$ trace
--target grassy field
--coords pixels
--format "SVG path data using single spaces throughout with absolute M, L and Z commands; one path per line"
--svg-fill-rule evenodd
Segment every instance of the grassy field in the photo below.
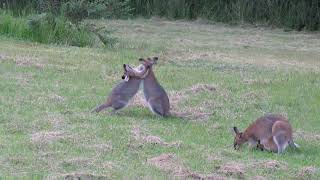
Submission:
M 167 21 L 160 19 L 136 20 L 94 21 L 97 25 L 115 29 L 114 35 L 119 41 L 113 49 L 81 48 L 38 44 L 0 37 L 0 175 L 4 177 L 19 177 L 59 179 L 76 177 L 89 178 L 135 179 L 208 178 L 263 179 L 320 179 L 320 155 L 320 37 L 319 33 L 288 32 L 278 29 L 274 29 L 204 24 L 200 22 Z M 114 116 L 107 112 L 98 114 L 90 113 L 93 108 L 103 102 L 113 86 L 121 80 L 123 63 L 138 65 L 138 57 L 159 56 L 159 62 L 154 68 L 156 76 L 169 95 L 171 103 L 173 117 L 163 119 L 152 115 L 143 102 L 143 96 L 140 92 L 130 105 Z M 281 155 L 243 148 L 236 152 L 232 147 L 233 139 L 232 127 L 236 125 L 242 130 L 258 117 L 266 113 L 279 113 L 288 117 L 294 129 L 294 139 L 302 148 L 298 151 L 291 149 Z

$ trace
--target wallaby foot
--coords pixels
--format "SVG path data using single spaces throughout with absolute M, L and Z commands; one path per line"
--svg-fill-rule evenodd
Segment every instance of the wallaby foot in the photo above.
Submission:
M 297 144 L 293 142 L 295 141 L 291 140 L 287 143 L 289 143 L 289 146 L 294 148 L 298 149 L 301 147 Z
M 150 110 L 155 114 L 163 117 L 167 117 L 169 114 L 169 113 L 165 111 L 160 99 L 150 99 L 152 100 L 148 100 L 150 101 L 148 102 Z
M 106 103 L 101 105 L 100 105 L 90 112 L 93 113 L 95 112 L 98 113 L 103 110 L 111 106 L 109 105 L 111 104 Z
M 257 147 L 258 150 L 264 151 L 264 147 L 261 143 L 260 140 L 258 140 Z

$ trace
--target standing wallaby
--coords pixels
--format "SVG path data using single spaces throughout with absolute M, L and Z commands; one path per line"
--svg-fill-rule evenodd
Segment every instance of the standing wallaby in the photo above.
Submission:
M 170 115 L 169 110 L 170 110 L 170 106 L 169 99 L 167 94 L 163 88 L 158 82 L 153 71 L 153 70 L 152 66 L 157 63 L 158 58 L 154 57 L 153 59 L 149 58 L 146 60 L 142 58 L 139 59 L 139 60 L 148 72 L 145 76 L 146 77 L 141 77 L 139 78 L 144 78 L 143 81 L 143 90 L 145 98 L 151 111 L 156 114 L 165 117 Z M 130 69 L 133 70 L 134 72 L 134 69 Z M 133 73 L 136 74 L 138 73 Z
M 281 115 L 277 115 L 269 114 L 259 118 L 253 123 L 243 132 L 239 132 L 238 128 L 236 127 L 233 128 L 235 133 L 234 144 L 234 148 L 237 149 L 244 143 L 248 142 L 250 147 L 254 147 L 260 144 L 263 145 L 264 149 L 274 149 L 274 148 L 270 142 L 270 140 L 274 141 L 274 137 L 277 142 L 275 142 L 280 149 L 279 153 L 283 152 L 285 144 L 286 143 L 294 147 L 299 147 L 292 141 L 292 132 L 291 127 L 287 119 Z M 286 138 L 289 134 L 290 138 Z
M 143 78 L 148 74 L 148 70 L 143 66 L 141 65 L 136 68 L 132 68 L 128 65 L 124 64 L 123 66 L 124 70 L 124 74 L 121 78 L 125 80 L 121 82 L 117 85 L 117 86 L 113 88 L 105 103 L 95 108 L 92 112 L 99 112 L 107 108 L 112 107 L 114 112 L 123 108 L 127 105 L 130 99 L 136 94 L 139 89 L 142 78 Z

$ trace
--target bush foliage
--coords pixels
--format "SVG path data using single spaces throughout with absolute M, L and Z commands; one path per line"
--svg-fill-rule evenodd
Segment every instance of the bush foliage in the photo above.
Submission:
M 94 43 L 94 36 L 92 32 L 87 31 L 86 27 L 82 25 L 77 26 L 67 21 L 61 16 L 57 18 L 50 14 L 45 14 L 33 15 L 27 18 L 21 17 L 14 17 L 8 14 L 2 14 L 0 17 L 0 33 L 8 36 L 17 38 L 21 39 L 30 40 L 35 42 L 46 43 L 60 44 L 78 46 L 82 47 L 85 46 L 92 46 Z
M 162 16 L 174 19 L 188 19 L 205 18 L 216 22 L 235 23 L 262 23 L 273 26 L 290 28 L 298 30 L 320 30 L 320 0 L 228 0 L 9 0 L 0 0 L 0 8 L 12 11 L 13 15 L 22 15 L 35 12 L 40 13 L 62 14 L 67 18 L 74 23 L 80 22 L 83 18 L 126 18 L 134 16 L 143 16 L 147 17 L 154 16 Z

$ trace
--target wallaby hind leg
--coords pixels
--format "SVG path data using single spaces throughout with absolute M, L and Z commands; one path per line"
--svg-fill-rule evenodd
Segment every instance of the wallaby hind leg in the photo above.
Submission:
M 109 103 L 105 103 L 101 105 L 100 105 L 93 110 L 92 113 L 95 112 L 99 113 L 101 111 L 111 106 L 110 105 Z
M 164 111 L 163 105 L 162 104 L 161 99 L 150 99 L 148 102 L 150 110 L 154 113 L 161 116 L 165 116 L 166 115 Z
M 293 143 L 295 142 L 291 139 L 288 143 L 289 143 L 289 146 L 297 149 L 301 147 L 297 144 L 295 143 Z
M 125 107 L 128 103 L 129 102 L 123 101 L 117 101 L 113 103 L 112 106 L 114 111 L 117 111 Z
M 278 150 L 278 154 L 283 153 L 286 148 L 288 144 L 288 143 L 284 134 L 278 134 L 280 135 L 273 136 L 273 139 L 275 143 L 277 146 Z

